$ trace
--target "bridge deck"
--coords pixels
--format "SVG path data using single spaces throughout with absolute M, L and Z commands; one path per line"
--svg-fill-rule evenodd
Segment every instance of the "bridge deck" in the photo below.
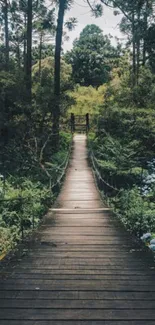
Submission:
M 92 173 L 87 163 L 86 140 L 85 135 L 77 135 L 74 139 L 74 149 L 67 175 L 64 185 L 55 205 L 50 211 L 44 223 L 38 231 L 39 241 L 33 246 L 28 255 L 22 258 L 15 266 L 10 269 L 8 279 L 0 279 L 0 325 L 145 325 L 155 325 L 155 277 L 154 264 L 151 258 L 139 249 L 126 231 L 122 228 L 111 214 L 109 209 L 105 208 L 101 200 L 95 185 Z

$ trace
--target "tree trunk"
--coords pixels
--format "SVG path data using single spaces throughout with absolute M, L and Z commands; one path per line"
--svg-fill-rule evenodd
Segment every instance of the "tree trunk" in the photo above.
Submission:
M 5 32 L 5 67 L 7 71 L 9 67 L 9 36 L 8 21 L 8 4 L 7 0 L 4 0 L 4 16 Z
M 20 51 L 20 46 L 18 41 L 17 48 L 17 58 L 18 68 L 20 72 L 21 64 Z
M 133 56 L 132 60 L 133 74 L 133 87 L 135 86 L 136 80 L 136 46 L 135 35 L 136 37 L 135 32 L 136 34 L 135 25 L 135 13 L 133 8 L 132 17 L 132 36 L 133 40 L 132 38 L 133 46 Z
M 31 99 L 32 93 L 31 94 L 32 82 L 31 70 L 32 64 L 32 0 L 28 0 L 27 17 L 27 55 L 26 66 L 26 70 L 27 88 L 28 98 L 28 102 L 31 103 Z
M 39 80 L 41 84 L 41 70 L 42 66 L 41 68 L 42 53 L 42 45 L 43 37 L 43 33 L 41 30 L 40 34 L 40 38 L 39 51 Z
M 136 81 L 138 85 L 139 76 L 140 62 L 140 21 L 141 11 L 141 7 L 138 6 L 137 11 L 137 25 L 136 34 L 137 50 L 137 66 L 136 77 Z
M 26 32 L 27 20 L 26 13 L 24 16 L 24 29 L 25 27 L 24 36 L 24 45 L 23 54 L 24 68 L 24 73 L 26 77 L 26 70 L 27 60 L 26 56 L 27 52 L 27 45 L 26 36 Z
M 146 60 L 146 35 L 148 27 L 148 16 L 149 12 L 148 14 L 149 7 L 148 0 L 146 0 L 146 8 L 144 12 L 144 30 L 143 45 L 143 59 L 142 63 L 144 67 L 145 66 Z
M 56 35 L 55 57 L 54 77 L 54 90 L 55 100 L 53 108 L 53 133 L 55 136 L 55 149 L 58 145 L 59 137 L 59 129 L 60 109 L 60 68 L 61 50 L 62 38 L 63 28 L 64 14 L 66 2 L 66 0 L 59 0 L 59 8 L 57 24 Z

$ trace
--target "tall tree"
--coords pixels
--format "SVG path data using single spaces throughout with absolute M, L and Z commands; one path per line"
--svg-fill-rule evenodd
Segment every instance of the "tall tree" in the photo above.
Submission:
M 9 68 L 9 4 L 8 0 L 0 0 L 1 14 L 1 24 L 3 28 L 4 26 L 4 38 L 5 54 L 5 70 L 8 70 Z
M 75 83 L 79 83 L 80 85 L 87 86 L 91 85 L 97 87 L 108 81 L 110 77 L 111 68 L 115 60 L 118 55 L 117 50 L 112 46 L 109 38 L 105 35 L 103 35 L 102 31 L 97 25 L 91 24 L 93 25 L 87 25 L 83 30 L 80 35 L 79 39 L 74 41 L 73 49 L 67 53 L 66 58 L 71 65 L 72 65 L 73 73 L 72 73 Z
M 59 5 L 58 16 L 56 32 L 55 51 L 54 80 L 54 89 L 55 101 L 53 109 L 53 133 L 55 136 L 55 141 L 57 144 L 58 140 L 59 128 L 60 108 L 60 69 L 61 49 L 62 39 L 63 29 L 64 15 L 67 4 L 67 0 L 59 0 Z
M 46 38 L 49 40 L 53 39 L 54 35 L 55 35 L 54 12 L 55 10 L 53 9 L 49 11 L 48 11 L 46 7 L 45 7 L 42 13 L 42 17 L 37 18 L 34 23 L 34 27 L 36 40 L 40 41 L 39 42 L 38 50 L 39 70 L 39 78 L 41 82 L 41 70 L 42 56 L 43 46 L 45 41 L 46 43 Z
M 4 0 L 4 13 L 5 29 L 5 45 L 6 53 L 5 51 L 6 59 L 6 70 L 8 70 L 9 60 L 9 35 L 8 20 L 8 1 L 6 0 Z
M 32 86 L 32 76 L 31 72 L 32 66 L 32 0 L 28 0 L 27 13 L 27 54 L 26 59 L 27 57 L 26 64 L 26 78 L 27 88 L 28 96 L 28 100 L 31 104 L 31 100 L 32 92 L 31 94 Z
M 149 19 L 151 23 L 151 19 L 155 2 L 154 0 L 100 0 L 103 4 L 112 8 L 116 9 L 115 14 L 123 13 L 124 16 L 121 23 L 121 30 L 129 35 L 130 32 L 130 39 L 132 46 L 132 60 L 133 82 L 133 86 L 138 83 L 140 66 L 141 64 L 145 65 L 146 61 L 146 50 L 147 34 L 147 30 L 149 27 Z

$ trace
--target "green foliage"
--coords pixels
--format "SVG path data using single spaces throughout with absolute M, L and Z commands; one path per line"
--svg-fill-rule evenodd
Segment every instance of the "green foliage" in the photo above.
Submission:
M 0 110 L 1 118 L 1 122 L 3 119 L 3 123 L 6 119 L 8 123 L 14 115 L 22 114 L 21 113 L 20 109 L 19 104 L 20 106 L 19 95 L 22 90 L 23 92 L 23 98 L 24 96 L 24 88 L 21 84 L 23 80 L 22 75 L 19 76 L 17 72 L 15 71 L 10 72 L 6 73 L 5 71 L 0 71 L 0 102 L 1 112 Z
M 43 155 L 41 164 L 35 160 L 30 169 L 28 166 L 28 161 L 22 162 L 22 170 L 14 169 L 11 172 L 15 174 L 10 175 L 5 171 L 5 177 L 1 174 L 0 185 L 0 230 L 3 234 L 0 240 L 0 252 L 7 251 L 13 248 L 20 241 L 22 237 L 28 234 L 32 229 L 36 228 L 42 219 L 43 215 L 47 212 L 48 208 L 54 201 L 58 187 L 55 191 L 52 187 L 61 176 L 64 166 L 63 161 L 66 162 L 71 141 L 71 134 L 67 134 L 64 132 L 60 132 L 60 141 L 59 152 L 53 154 L 49 146 L 50 154 Z
M 72 75 L 74 82 L 79 84 L 83 86 L 87 86 L 92 85 L 93 87 L 97 87 L 108 81 L 110 78 L 110 73 L 113 62 L 118 56 L 117 50 L 111 45 L 110 39 L 102 34 L 102 30 L 96 25 L 87 25 L 83 30 L 80 35 L 79 39 L 75 40 L 74 45 L 72 51 L 66 54 L 66 58 L 67 62 L 71 64 L 73 69 Z
M 135 152 L 135 157 L 143 157 L 145 161 L 151 160 L 154 156 L 154 150 L 153 146 L 155 139 L 155 129 L 154 110 L 152 109 L 130 108 L 132 107 L 126 108 L 119 108 L 116 106 L 108 106 L 103 112 L 103 118 L 100 118 L 98 126 L 99 126 L 99 131 L 106 134 L 106 132 L 111 135 L 111 137 L 117 140 L 118 138 L 118 145 L 117 147 L 118 151 L 118 155 L 121 154 L 120 150 L 122 150 L 118 148 L 120 142 L 124 146 L 132 145 Z M 117 145 L 115 142 L 115 146 Z
M 61 131 L 60 134 L 60 143 L 59 148 L 60 152 L 63 151 L 68 151 L 69 148 L 71 143 L 71 135 L 72 134 Z
M 49 120 L 51 129 L 51 114 L 53 111 L 55 106 L 54 87 L 54 57 L 47 57 L 41 61 L 41 76 L 39 73 L 39 61 L 34 65 L 32 69 L 33 89 L 32 89 L 35 100 L 34 111 L 34 120 L 39 119 L 39 123 L 43 125 L 47 129 L 47 122 L 49 126 Z M 69 99 L 66 91 L 71 88 L 72 84 L 71 83 L 71 65 L 67 64 L 63 59 L 61 62 L 61 96 L 60 103 L 61 101 L 60 110 L 62 115 L 64 115 L 66 111 L 69 104 Z
M 5 182 L 5 197 L 1 198 L 0 213 L 0 227 L 5 228 L 11 233 L 13 233 L 14 237 L 19 240 L 21 237 L 21 232 L 27 229 L 32 229 L 33 226 L 37 226 L 38 222 L 40 222 L 41 218 L 46 212 L 48 207 L 52 202 L 54 198 L 53 194 L 51 194 L 47 188 L 42 186 L 44 185 L 38 182 L 35 183 L 30 180 L 26 178 L 19 179 L 17 184 L 17 177 L 16 182 L 12 184 L 12 177 Z M 1 181 L 0 186 L 2 192 L 3 190 L 3 184 Z M 4 242 L 2 247 L 0 247 L 1 252 L 4 248 Z M 11 236 L 11 245 L 13 245 L 13 239 Z M 22 183 L 22 188 L 20 187 L 20 180 Z
M 128 107 L 133 108 L 131 107 L 142 108 L 154 108 L 155 92 L 155 78 L 154 74 L 150 71 L 149 67 L 140 67 L 139 72 L 139 79 L 137 85 L 132 86 L 132 76 L 130 63 L 129 58 L 129 54 L 127 53 L 122 57 L 120 58 L 119 62 L 119 66 L 113 70 L 111 75 L 112 79 L 108 85 L 107 90 L 105 96 L 105 106 L 112 106 L 117 104 L 119 108 L 120 107 Z
M 139 83 L 133 89 L 132 84 L 130 70 L 123 69 L 127 63 L 127 57 L 120 61 L 121 66 L 113 70 L 113 78 L 107 86 L 104 96 L 104 100 L 100 112 L 101 116 L 98 119 L 98 128 L 95 136 L 90 137 L 91 146 L 95 154 L 95 165 L 98 171 L 96 173 L 97 177 L 101 176 L 105 183 L 98 179 L 99 188 L 104 192 L 104 196 L 113 207 L 128 230 L 140 236 L 143 232 L 150 231 L 154 231 L 155 225 L 154 218 L 155 214 L 154 195 L 153 185 L 147 186 L 147 179 L 151 176 L 149 166 L 149 162 L 153 161 L 154 157 L 155 129 L 154 108 L 153 109 L 154 97 L 154 76 L 148 68 L 140 68 Z
M 54 46 L 50 44 L 51 45 L 43 44 L 42 45 L 42 50 L 41 57 L 42 55 L 42 60 L 48 57 L 53 57 L 54 55 Z M 35 46 L 32 50 L 32 56 L 34 64 L 38 64 L 37 63 L 39 60 L 39 46 Z
M 48 83 L 50 83 L 51 91 L 53 87 L 54 77 L 54 57 L 47 57 L 44 59 L 42 59 L 41 64 L 41 86 L 48 85 Z M 71 76 L 72 68 L 71 70 L 71 65 L 67 64 L 63 59 L 61 62 L 61 79 L 62 85 L 61 85 L 63 89 L 66 87 L 70 80 Z M 35 83 L 35 86 L 37 86 L 36 83 L 39 82 L 40 84 L 39 73 L 39 62 L 37 62 L 33 67 L 32 73 L 33 79 Z
M 103 104 L 105 91 L 106 91 L 106 86 L 104 85 L 100 86 L 98 89 L 94 88 L 91 86 L 87 87 L 83 87 L 78 85 L 78 86 L 75 87 L 74 91 L 72 91 L 68 92 L 69 96 L 74 99 L 74 103 L 70 108 L 68 111 L 69 113 L 73 113 L 77 115 L 83 115 L 87 113 L 92 114 L 99 114 L 99 112 Z
M 144 233 L 148 231 L 154 232 L 155 228 L 155 224 L 154 220 L 155 216 L 155 205 L 154 203 L 150 204 L 147 200 L 142 198 L 140 191 L 137 187 L 135 187 L 130 190 L 125 190 L 123 189 L 116 198 L 112 199 L 111 200 L 111 204 L 115 206 L 115 211 L 127 229 L 132 232 L 139 236 Z
M 15 243 L 16 243 L 18 239 L 19 241 L 19 236 L 18 236 L 16 227 L 4 228 L 6 227 L 0 227 L 0 254 L 4 252 L 6 252 L 14 248 L 15 247 Z

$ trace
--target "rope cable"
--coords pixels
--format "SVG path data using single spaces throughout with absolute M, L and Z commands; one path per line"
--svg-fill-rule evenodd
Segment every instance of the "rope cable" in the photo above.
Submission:
M 92 147 L 91 148 L 91 152 L 90 156 L 94 170 L 95 170 L 96 175 L 98 178 L 100 180 L 108 187 L 111 189 L 115 190 L 116 191 L 118 192 L 121 191 L 108 183 L 102 178 L 101 174 L 96 166 L 96 164 L 99 165 L 98 161 L 94 154 Z

